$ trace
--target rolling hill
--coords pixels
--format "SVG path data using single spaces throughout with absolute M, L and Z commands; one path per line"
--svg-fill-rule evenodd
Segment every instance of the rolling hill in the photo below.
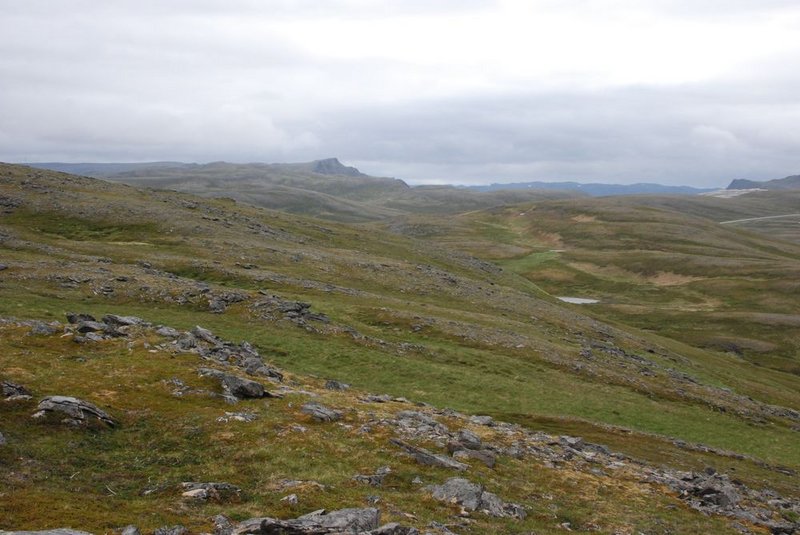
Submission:
M 0 404 L 0 529 L 46 529 L 69 526 L 95 532 L 119 530 L 130 524 L 163 534 L 179 523 L 191 532 L 246 533 L 415 533 L 559 533 L 565 530 L 634 533 L 790 532 L 800 528 L 797 433 L 800 428 L 800 376 L 787 322 L 795 318 L 798 244 L 729 226 L 699 214 L 704 207 L 658 198 L 549 200 L 477 210 L 466 196 L 464 213 L 438 198 L 425 210 L 365 201 L 404 187 L 390 180 L 347 192 L 312 172 L 331 198 L 369 204 L 379 212 L 372 223 L 351 224 L 267 209 L 234 200 L 145 188 L 4 163 L 0 168 L 0 371 L 4 399 Z M 600 297 L 598 308 L 569 306 L 553 296 L 577 294 Z M 251 168 L 227 169 L 241 183 L 258 180 Z M 712 332 L 737 346 L 707 343 Z M 772 306 L 776 317 L 757 317 Z M 763 346 L 744 346 L 744 337 Z
M 367 176 L 354 168 L 343 165 L 335 157 L 303 163 L 275 164 L 235 164 L 224 162 L 215 162 L 207 164 L 32 164 L 50 169 L 69 171 L 84 170 L 86 174 L 132 185 L 180 191 L 208 197 L 228 197 L 257 206 L 344 222 L 363 222 L 387 219 L 410 213 L 455 213 L 526 201 L 581 196 L 578 192 L 502 190 L 484 193 L 451 186 L 427 186 L 411 187 L 399 179 Z

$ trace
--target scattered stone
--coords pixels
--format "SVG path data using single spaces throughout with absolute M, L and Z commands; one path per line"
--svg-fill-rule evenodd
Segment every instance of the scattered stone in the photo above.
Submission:
M 124 527 L 121 532 L 121 535 L 141 535 L 141 533 L 137 526 L 131 525 L 127 525 L 129 526 Z
M 209 330 L 201 327 L 197 325 L 191 332 L 196 338 L 204 341 L 210 344 L 215 345 L 221 344 L 220 339 L 216 336 Z
M 379 403 L 387 403 L 392 401 L 392 397 L 387 394 L 378 395 L 374 395 L 370 394 L 361 399 L 366 402 Z
M 482 485 L 472 483 L 464 478 L 450 478 L 442 485 L 434 485 L 426 488 L 434 498 L 441 501 L 458 504 L 468 511 L 478 511 L 496 517 L 508 517 L 523 518 L 527 515 L 521 505 L 504 503 L 496 494 L 485 491 Z
M 299 500 L 298 501 L 298 496 L 295 494 L 291 494 L 284 497 L 279 501 L 284 502 L 285 502 L 291 505 L 297 505 Z
M 5 446 L 7 443 L 7 441 L 1 431 L 0 433 L 0 446 Z
M 111 427 L 117 426 L 117 422 L 109 415 L 91 403 L 73 397 L 63 396 L 49 396 L 40 401 L 37 412 L 33 414 L 33 418 L 41 418 L 56 412 L 62 413 L 68 416 L 61 422 L 73 425 L 86 425 L 93 419 L 97 420 Z
M 214 298 L 209 299 L 209 311 L 212 313 L 219 314 L 224 313 L 227 308 L 225 301 L 217 297 L 212 297 Z
M 109 325 L 124 326 L 129 326 L 142 325 L 146 323 L 143 319 L 133 316 L 121 316 L 112 314 L 108 314 L 102 317 L 102 322 Z
M 490 426 L 494 426 L 494 421 L 491 416 L 483 415 L 474 415 L 469 418 L 470 422 L 477 425 Z
M 369 535 L 419 535 L 419 531 L 415 528 L 401 525 L 396 523 L 390 523 L 369 532 Z
M 422 448 L 416 447 L 397 439 L 392 438 L 390 442 L 404 450 L 413 457 L 419 463 L 424 465 L 442 467 L 462 471 L 467 470 L 469 466 L 444 455 L 431 453 L 431 452 Z
M 158 528 L 154 531 L 153 535 L 187 535 L 190 533 L 188 529 L 181 525 L 176 525 L 174 526 L 166 526 Z
M 240 367 L 244 368 L 248 374 L 261 376 L 273 379 L 279 382 L 283 381 L 283 374 L 277 369 L 264 363 L 262 359 L 258 356 L 251 356 L 246 358 L 241 362 Z
M 375 474 L 366 475 L 364 474 L 358 474 L 352 478 L 353 480 L 368 484 L 372 486 L 379 487 L 381 486 L 385 477 L 389 475 L 392 471 L 389 466 L 385 466 L 377 469 Z
M 303 405 L 300 412 L 311 416 L 314 420 L 322 422 L 331 422 L 340 420 L 344 414 L 340 411 L 329 408 L 317 403 L 310 402 Z
M 219 514 L 213 517 L 214 526 L 214 530 L 213 535 L 231 535 L 235 527 L 234 523 L 230 519 L 224 515 Z
M 8 266 L 5 264 L 0 264 L 0 271 L 4 271 L 8 269 Z
M 373 508 L 364 508 L 362 509 L 344 509 L 336 511 L 327 512 L 323 509 L 291 520 L 280 520 L 267 517 L 250 519 L 242 522 L 233 529 L 232 535 L 275 535 L 279 534 L 290 535 L 321 535 L 339 533 L 368 534 L 379 527 L 380 510 Z
M 579 437 L 575 437 L 563 435 L 559 437 L 559 441 L 562 446 L 571 448 L 579 451 L 583 449 L 584 443 L 583 438 Z
M 182 497 L 200 501 L 209 501 L 222 502 L 239 501 L 241 494 L 241 488 L 228 483 L 208 482 L 184 482 L 180 485 L 184 490 Z
M 461 429 L 458 433 L 457 437 L 459 445 L 466 449 L 477 450 L 482 449 L 483 445 L 481 440 L 476 434 L 471 431 L 467 429 Z
M 105 331 L 109 327 L 105 323 L 89 320 L 81 321 L 77 323 L 76 331 L 83 334 L 87 333 L 96 332 L 101 332 Z
M 689 473 L 679 479 L 678 484 L 681 493 L 681 497 L 689 501 L 700 502 L 696 505 L 718 508 L 724 510 L 733 508 L 741 499 L 739 493 L 733 484 L 729 480 L 727 476 L 718 474 L 714 471 L 707 471 L 702 473 Z
M 177 330 L 173 328 L 165 326 L 160 326 L 155 332 L 159 335 L 164 337 L 171 338 L 178 338 L 181 333 Z
M 88 321 L 95 322 L 96 318 L 93 316 L 88 314 L 84 314 L 72 313 L 70 312 L 66 314 L 67 321 L 71 324 L 77 324 L 81 322 Z
M 325 384 L 325 388 L 329 390 L 344 391 L 349 389 L 351 385 L 334 380 L 328 380 Z
M 184 351 L 189 351 L 197 347 L 197 337 L 191 333 L 186 332 L 180 335 L 176 342 L 178 348 Z
M 259 418 L 257 414 L 249 412 L 225 412 L 225 416 L 221 416 L 216 419 L 217 422 L 224 422 L 224 423 L 232 421 L 243 422 L 252 422 Z
M 94 535 L 90 533 L 69 528 L 57 528 L 57 529 L 34 531 L 4 531 L 0 530 L 0 535 Z
M 27 400 L 31 399 L 32 394 L 30 390 L 23 386 L 9 381 L 2 381 L 0 384 L 0 388 L 2 391 L 2 396 L 10 401 L 19 400 Z
M 453 452 L 453 457 L 460 460 L 475 459 L 483 463 L 490 468 L 494 468 L 496 463 L 496 455 L 489 450 L 460 449 Z
M 225 393 L 238 399 L 253 398 L 274 397 L 276 396 L 266 391 L 261 383 L 210 368 L 200 368 L 198 371 L 200 375 L 210 377 L 219 380 Z
M 56 323 L 54 324 L 50 324 L 40 321 L 33 321 L 31 324 L 31 328 L 28 334 L 34 336 L 51 336 L 57 333 L 61 324 Z

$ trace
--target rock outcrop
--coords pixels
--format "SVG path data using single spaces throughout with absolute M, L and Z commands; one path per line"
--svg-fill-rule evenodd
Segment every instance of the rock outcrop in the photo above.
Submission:
M 496 517 L 507 517 L 524 518 L 527 514 L 522 506 L 504 502 L 496 495 L 485 490 L 482 485 L 476 484 L 462 478 L 450 478 L 442 485 L 434 485 L 426 488 L 434 498 L 444 502 L 457 504 L 467 511 L 478 511 Z
M 434 466 L 462 471 L 466 470 L 470 467 L 445 455 L 439 454 L 435 454 L 423 448 L 417 447 L 404 442 L 398 439 L 391 439 L 390 442 L 399 447 L 414 458 L 418 463 L 429 466 Z
M 198 373 L 204 377 L 211 377 L 219 381 L 226 396 L 231 397 L 237 400 L 251 398 L 276 397 L 277 396 L 266 391 L 263 385 L 255 381 L 210 368 L 199 368 Z
M 98 422 L 114 428 L 117 423 L 109 414 L 90 403 L 73 397 L 63 396 L 50 396 L 41 400 L 37 407 L 37 411 L 33 415 L 34 418 L 43 418 L 49 415 L 58 413 L 67 417 L 62 419 L 62 423 L 78 426 L 85 426 L 93 422 Z

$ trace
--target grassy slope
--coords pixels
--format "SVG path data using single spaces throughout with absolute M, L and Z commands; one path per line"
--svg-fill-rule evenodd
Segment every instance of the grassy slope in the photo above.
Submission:
M 495 260 L 511 271 L 520 274 L 552 294 L 598 298 L 604 304 L 590 308 L 607 318 L 708 349 L 725 351 L 764 366 L 794 373 L 800 371 L 796 328 L 800 323 L 797 305 L 800 294 L 800 247 L 794 244 L 800 234 L 785 221 L 781 237 L 748 231 L 733 225 L 720 225 L 715 221 L 790 210 L 798 195 L 759 194 L 759 198 L 725 199 L 614 198 L 543 203 L 520 208 L 499 209 L 464 216 L 448 234 L 432 238 Z
M 402 236 L 258 210 L 221 200 L 197 201 L 179 194 L 141 192 L 130 188 L 4 165 L 0 194 L 22 200 L 21 205 L 0 217 L 4 263 L 11 267 L 0 275 L 0 315 L 60 320 L 66 310 L 127 313 L 186 329 L 199 323 L 232 340 L 251 340 L 273 362 L 292 371 L 342 379 L 367 390 L 384 392 L 554 429 L 589 435 L 654 462 L 697 468 L 709 463 L 734 469 L 746 481 L 796 495 L 796 484 L 789 478 L 748 461 L 681 451 L 658 437 L 603 427 L 605 423 L 709 444 L 800 468 L 795 433 L 780 418 L 761 423 L 715 411 L 706 402 L 671 396 L 671 384 L 643 377 L 641 384 L 626 384 L 612 365 L 598 370 L 607 376 L 592 378 L 573 369 L 585 337 L 608 329 L 583 316 L 539 298 L 545 294 L 514 273 L 496 273 L 461 256 Z M 712 385 L 722 385 L 766 402 L 800 409 L 799 378 L 716 353 L 698 350 L 656 335 L 612 330 L 615 344 L 642 355 L 652 346 L 675 366 Z M 306 299 L 337 321 L 390 344 L 361 344 L 345 334 L 312 334 L 295 326 L 259 320 L 242 304 L 221 315 L 208 314 L 195 290 L 199 278 L 216 290 L 265 288 L 289 297 Z M 31 339 L 19 334 L 1 339 L 5 374 L 43 393 L 70 393 L 96 399 L 98 392 L 82 364 L 75 363 L 76 345 L 30 347 Z M 230 470 L 213 460 L 234 446 L 192 442 L 192 431 L 176 423 L 162 460 L 150 460 L 136 478 L 158 473 L 171 463 L 169 478 L 193 477 L 191 456 L 201 454 L 202 473 Z M 137 410 L 151 405 L 162 411 L 163 392 L 134 402 L 131 393 L 175 372 L 189 379 L 187 369 L 172 369 L 137 351 L 128 376 L 150 379 L 116 384 L 110 403 L 119 410 Z M 592 498 L 578 493 L 555 474 L 525 471 L 526 485 L 543 485 L 559 496 L 559 506 L 589 523 Z M 248 463 L 268 463 L 279 474 L 295 478 L 302 469 L 290 449 L 281 454 L 240 453 Z M 38 480 L 21 486 L 27 490 L 0 499 L 6 511 L 17 511 L 21 499 L 54 499 L 56 490 Z M 621 495 L 605 500 L 603 515 L 624 519 L 628 525 L 652 524 L 657 513 L 642 519 L 637 511 L 612 502 L 630 498 L 621 487 Z M 27 427 L 28 406 L 11 414 L 12 434 L 32 442 L 45 430 Z M 116 347 L 91 357 L 96 379 L 114 372 Z M 251 445 L 271 438 L 272 424 L 236 432 L 236 441 Z M 479 222 L 488 237 L 518 237 L 518 229 L 493 220 Z M 284 512 L 272 493 L 243 505 L 243 516 L 265 506 L 275 514 Z M 36 450 L 40 464 L 50 464 L 66 439 L 62 436 Z M 132 499 L 126 514 L 153 507 L 152 500 L 132 500 L 139 478 L 120 495 Z M 306 468 L 335 482 L 356 468 L 351 463 L 327 473 L 318 464 Z M 74 487 L 103 495 L 106 474 L 100 473 Z M 159 436 L 164 429 L 147 418 L 132 427 Z M 394 343 L 424 344 L 425 351 L 397 353 Z M 197 406 L 198 427 L 208 426 L 213 410 Z M 676 517 L 685 532 L 698 516 L 686 511 Z M 122 474 L 133 469 L 109 458 L 107 470 Z M 52 481 L 61 481 L 77 466 L 66 461 Z M 112 453 L 132 436 L 126 431 L 107 449 Z M 501 484 L 514 486 L 514 465 Z M 162 512 L 154 524 L 180 515 Z M 111 285 L 116 291 L 104 296 L 97 288 Z M 106 512 L 121 506 L 112 496 Z M 369 444 L 356 441 L 352 447 L 369 450 Z M 321 456 L 327 463 L 338 453 L 331 451 Z M 169 278 L 164 272 L 178 273 L 185 278 Z M 383 462 L 378 451 L 370 465 Z M 13 455 L 5 452 L 4 462 L 12 463 Z M 185 451 L 172 459 L 167 451 Z M 159 273 L 141 266 L 149 262 Z M 188 295 L 186 305 L 176 298 Z

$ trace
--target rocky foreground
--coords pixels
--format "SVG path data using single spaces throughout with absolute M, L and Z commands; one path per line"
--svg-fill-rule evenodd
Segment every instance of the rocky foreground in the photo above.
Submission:
M 454 516 L 454 523 L 414 527 L 414 514 L 407 513 L 408 525 L 393 522 L 382 524 L 380 501 L 376 496 L 374 506 L 315 511 L 295 518 L 279 519 L 266 516 L 236 521 L 223 514 L 213 517 L 214 535 L 275 534 L 381 534 L 448 533 L 468 531 L 476 514 L 518 522 L 527 516 L 531 504 L 506 502 L 502 488 L 489 490 L 473 478 L 476 465 L 492 469 L 504 458 L 532 460 L 552 469 L 589 474 L 611 482 L 623 480 L 651 492 L 671 494 L 701 513 L 731 518 L 735 528 L 744 533 L 768 531 L 777 534 L 800 533 L 800 510 L 800 502 L 784 498 L 769 489 L 751 489 L 735 477 L 709 468 L 701 472 L 684 472 L 654 466 L 574 436 L 554 436 L 480 415 L 469 415 L 385 395 L 361 394 L 356 406 L 342 406 L 342 399 L 325 397 L 349 390 L 349 384 L 329 379 L 321 391 L 301 378 L 287 382 L 285 373 L 266 362 L 252 344 L 230 342 L 199 326 L 188 332 L 149 323 L 137 317 L 109 314 L 99 319 L 87 314 L 68 314 L 66 323 L 4 320 L 0 328 L 25 328 L 32 337 L 68 337 L 81 346 L 146 340 L 153 353 L 197 355 L 197 374 L 215 387 L 207 390 L 194 388 L 179 379 L 163 378 L 173 397 L 199 396 L 223 401 L 233 408 L 217 420 L 251 422 L 259 417 L 246 406 L 261 398 L 279 399 L 299 392 L 309 398 L 299 409 L 304 420 L 295 424 L 304 432 L 316 432 L 301 424 L 308 420 L 320 426 L 339 426 L 361 435 L 388 436 L 381 447 L 395 455 L 400 463 L 415 462 L 421 470 L 442 469 L 453 474 L 438 485 L 423 476 L 409 482 Z M 31 424 L 39 420 L 85 432 L 112 432 L 124 423 L 111 407 L 102 407 L 64 391 L 36 392 L 8 376 L 2 378 L 3 404 L 31 404 Z M 176 489 L 185 503 L 213 502 L 222 504 L 238 502 L 249 491 L 224 481 L 184 481 Z M 392 466 L 380 466 L 371 473 L 352 475 L 353 482 L 378 489 L 393 472 Z M 155 535 L 182 535 L 189 530 L 179 525 L 156 528 Z M 85 533 L 65 528 L 39 532 L 11 531 L 1 533 L 40 533 L 52 535 L 71 535 Z M 13 447 L 15 436 L 4 433 L 0 421 L 0 448 Z M 137 526 L 119 526 L 117 531 L 127 535 L 139 534 Z M 289 493 L 282 499 L 290 504 L 298 502 L 297 494 Z M 293 482 L 286 482 L 287 492 L 293 488 Z

